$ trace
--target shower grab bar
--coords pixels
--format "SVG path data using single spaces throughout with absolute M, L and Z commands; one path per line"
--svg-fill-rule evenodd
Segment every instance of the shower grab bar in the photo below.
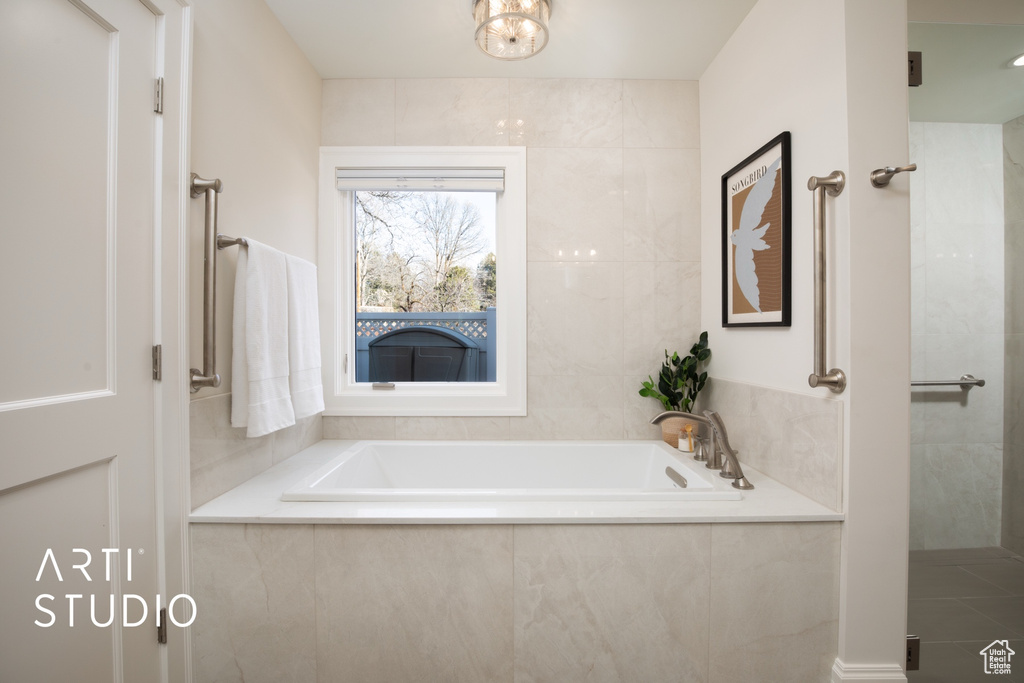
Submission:
M 814 372 L 808 377 L 810 387 L 826 386 L 834 393 L 842 393 L 846 386 L 846 375 L 841 369 L 833 368 L 826 374 L 825 348 L 826 344 L 826 250 L 825 231 L 826 227 L 825 194 L 834 197 L 839 195 L 845 187 L 845 174 L 838 170 L 825 177 L 810 177 L 807 186 L 813 193 L 814 239 L 814 311 L 815 315 L 814 330 Z
M 191 197 L 205 196 L 204 272 L 203 307 L 203 369 L 190 368 L 190 393 L 195 393 L 204 387 L 220 387 L 221 379 L 215 370 L 216 358 L 215 313 L 216 307 L 216 250 L 235 245 L 247 245 L 245 238 L 234 238 L 217 233 L 217 194 L 221 192 L 222 186 L 220 179 L 206 180 L 192 172 L 191 177 Z
M 975 386 L 980 387 L 984 387 L 987 382 L 983 379 L 977 379 L 970 374 L 963 374 L 959 380 L 919 381 L 911 381 L 911 387 L 927 387 L 950 386 L 958 386 L 963 390 L 968 390 Z

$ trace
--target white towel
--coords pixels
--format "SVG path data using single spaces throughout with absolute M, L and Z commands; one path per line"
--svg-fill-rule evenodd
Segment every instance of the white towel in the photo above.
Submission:
M 318 313 L 317 268 L 313 263 L 289 254 L 286 258 L 288 287 L 288 344 L 290 392 L 296 420 L 324 411 L 321 369 L 320 337 Z
M 294 424 L 295 418 L 289 387 L 287 269 L 285 254 L 249 238 L 247 249 L 239 249 L 234 298 L 232 380 L 232 427 L 247 427 L 247 437 L 257 437 Z

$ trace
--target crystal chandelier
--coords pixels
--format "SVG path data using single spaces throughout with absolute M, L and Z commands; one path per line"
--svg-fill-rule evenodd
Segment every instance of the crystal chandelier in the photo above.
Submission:
M 474 0 L 473 11 L 476 27 L 475 39 L 478 47 L 491 57 L 504 60 L 519 60 L 527 58 L 541 51 L 549 41 L 547 23 L 550 16 L 550 0 Z

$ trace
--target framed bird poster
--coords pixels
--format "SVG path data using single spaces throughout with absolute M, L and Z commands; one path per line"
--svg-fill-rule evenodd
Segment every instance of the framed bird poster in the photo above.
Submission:
M 791 326 L 791 202 L 790 135 L 788 131 L 780 134 L 722 176 L 722 327 L 765 326 Z

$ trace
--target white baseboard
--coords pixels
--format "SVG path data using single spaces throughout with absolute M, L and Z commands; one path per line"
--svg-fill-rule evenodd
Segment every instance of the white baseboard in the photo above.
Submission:
M 907 678 L 905 672 L 899 665 L 882 665 L 874 664 L 870 665 L 846 664 L 837 658 L 832 669 L 831 683 L 844 683 L 866 681 L 873 683 L 907 683 Z

